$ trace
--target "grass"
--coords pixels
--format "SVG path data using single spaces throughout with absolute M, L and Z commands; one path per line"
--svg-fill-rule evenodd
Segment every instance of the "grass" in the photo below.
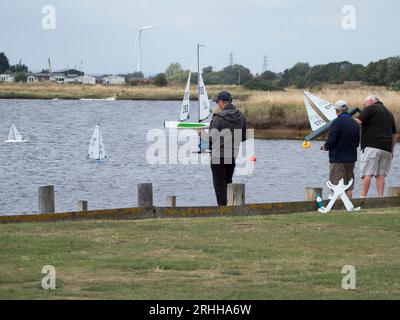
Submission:
M 276 91 L 272 92 L 258 92 L 254 93 L 247 99 L 239 104 L 240 108 L 245 114 L 253 128 L 260 129 L 276 129 L 309 130 L 310 127 L 303 100 L 303 96 L 300 90 L 294 89 L 289 89 L 283 92 Z M 361 86 L 359 87 L 334 86 L 327 86 L 319 90 L 311 90 L 311 92 L 324 99 L 333 103 L 339 99 L 343 99 L 347 101 L 351 108 L 356 107 L 363 109 L 363 103 L 365 98 L 370 95 L 377 95 L 383 101 L 387 108 L 393 112 L 399 126 L 400 124 L 400 92 L 392 91 L 382 87 Z
M 265 92 L 261 91 L 250 91 L 241 86 L 222 86 L 216 85 L 207 87 L 209 97 L 215 96 L 220 90 L 229 90 L 235 98 L 235 102 L 246 117 L 251 128 L 256 128 L 256 138 L 285 139 L 302 139 L 311 129 L 305 109 L 301 90 L 295 89 L 288 89 L 284 91 Z M 49 99 L 53 98 L 66 99 L 93 98 L 103 98 L 114 97 L 121 100 L 182 100 L 184 86 L 176 85 L 164 87 L 157 87 L 153 85 L 143 86 L 117 86 L 65 84 L 46 83 L 34 84 L 18 83 L 10 84 L 4 83 L 0 84 L 0 98 L 33 98 Z M 329 101 L 334 102 L 340 99 L 347 100 L 351 107 L 358 107 L 362 108 L 364 99 L 371 94 L 378 95 L 388 108 L 393 112 L 400 128 L 400 92 L 392 91 L 383 87 L 331 85 L 318 89 L 310 90 L 315 94 Z M 197 99 L 196 89 L 193 85 L 191 99 Z
M 153 85 L 137 86 L 122 85 L 108 86 L 99 84 L 93 85 L 71 84 L 59 84 L 46 82 L 32 84 L 24 83 L 0 83 L 0 98 L 10 98 L 14 99 L 18 98 L 33 99 L 55 99 L 53 98 L 66 99 L 95 98 L 97 99 L 113 97 L 120 100 L 182 100 L 184 91 L 184 86 L 175 85 L 166 87 L 157 87 Z M 241 99 L 247 98 L 252 92 L 238 86 L 211 86 L 207 88 L 210 96 L 216 95 L 219 90 L 230 90 L 237 97 Z M 191 89 L 193 100 L 197 97 L 197 90 L 194 85 Z
M 340 212 L 328 215 L 320 215 L 315 213 L 278 216 L 238 217 L 227 218 L 127 221 L 104 221 L 0 225 L 0 299 L 400 299 L 400 253 L 399 246 L 400 222 L 398 208 L 383 211 L 368 211 L 358 214 L 351 214 Z M 57 270 L 57 289 L 48 291 L 41 289 L 41 266 L 52 264 Z M 354 265 L 357 271 L 357 290 L 346 291 L 341 288 L 342 275 L 341 270 L 344 265 Z

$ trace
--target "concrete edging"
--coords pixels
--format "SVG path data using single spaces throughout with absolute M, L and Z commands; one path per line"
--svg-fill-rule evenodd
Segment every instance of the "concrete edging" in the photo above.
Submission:
M 73 212 L 38 214 L 26 215 L 0 216 L 0 223 L 50 222 L 63 221 L 104 220 L 135 220 L 161 218 L 183 218 L 206 217 L 231 216 L 273 215 L 299 213 L 316 211 L 316 206 L 315 202 L 304 202 L 287 202 L 279 203 L 249 204 L 241 206 L 223 207 L 187 207 L 167 208 L 163 207 L 145 208 L 127 208 L 100 210 Z M 400 197 L 387 197 L 383 198 L 356 199 L 352 202 L 356 207 L 360 206 L 364 209 L 391 208 L 400 206 Z M 345 206 L 339 201 L 335 206 L 335 210 L 343 210 Z

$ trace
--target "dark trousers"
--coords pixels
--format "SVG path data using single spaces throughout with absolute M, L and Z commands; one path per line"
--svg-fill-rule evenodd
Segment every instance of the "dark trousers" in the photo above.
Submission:
M 222 158 L 220 164 L 211 164 L 211 168 L 213 176 L 213 183 L 216 196 L 218 205 L 221 206 L 227 206 L 227 185 L 232 183 L 232 179 L 235 167 L 235 161 L 233 160 L 231 164 L 224 164 Z

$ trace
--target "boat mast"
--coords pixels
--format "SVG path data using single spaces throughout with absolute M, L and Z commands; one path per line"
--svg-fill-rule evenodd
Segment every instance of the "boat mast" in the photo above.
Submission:
M 205 47 L 205 45 L 199 44 L 197 44 L 197 55 L 198 73 L 197 78 L 198 100 L 198 120 L 199 124 L 201 122 L 200 117 L 201 112 L 200 111 L 201 108 L 200 103 L 200 47 Z
M 99 146 L 98 149 L 99 149 L 98 152 L 98 159 L 96 160 L 100 161 L 100 123 L 99 121 L 98 126 L 99 127 L 97 141 Z
M 12 129 L 12 135 L 13 139 L 11 140 L 16 140 L 15 128 L 14 130 L 15 127 L 13 122 L 11 125 Z

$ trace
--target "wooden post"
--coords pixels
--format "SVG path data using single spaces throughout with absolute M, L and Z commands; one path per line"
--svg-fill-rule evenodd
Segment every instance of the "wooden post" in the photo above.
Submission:
M 88 201 L 83 200 L 79 200 L 81 201 L 78 201 L 77 206 L 77 210 L 80 211 L 87 211 L 88 209 Z
M 308 201 L 315 201 L 316 197 L 318 194 L 322 197 L 323 188 L 319 188 L 307 187 L 305 189 L 305 195 L 306 193 L 305 200 Z
M 390 187 L 389 190 L 389 196 L 394 197 L 400 197 L 400 187 Z
M 245 204 L 245 184 L 228 184 L 227 195 L 227 205 L 230 206 L 240 206 Z
M 176 207 L 176 196 L 167 196 L 166 203 L 166 207 Z
M 54 186 L 50 185 L 48 186 L 43 186 L 39 187 L 38 192 L 38 197 L 39 213 L 54 213 L 55 211 L 55 203 L 54 190 Z
M 153 190 L 152 183 L 144 183 L 138 185 L 138 207 L 145 208 L 152 208 L 153 206 Z

